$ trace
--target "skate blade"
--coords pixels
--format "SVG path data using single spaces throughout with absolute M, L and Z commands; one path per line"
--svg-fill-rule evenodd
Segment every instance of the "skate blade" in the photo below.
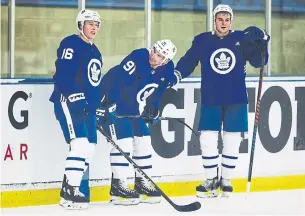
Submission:
M 114 196 L 111 196 L 110 203 L 116 205 L 136 205 L 140 203 L 140 202 L 139 198 L 126 198 Z
M 217 198 L 218 196 L 218 191 L 216 190 L 212 190 L 214 191 L 202 192 L 197 191 L 197 197 L 200 198 Z
M 140 195 L 140 203 L 155 204 L 157 204 L 161 202 L 161 197 L 150 197 L 146 195 Z
M 66 199 L 61 198 L 59 205 L 65 209 L 70 210 L 83 210 L 88 209 L 89 203 L 76 203 L 72 201 L 64 200 Z

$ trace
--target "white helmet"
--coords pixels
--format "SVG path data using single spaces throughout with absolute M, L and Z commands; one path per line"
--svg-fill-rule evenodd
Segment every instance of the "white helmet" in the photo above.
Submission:
M 164 40 L 160 40 L 154 43 L 153 48 L 154 49 L 163 56 L 164 56 L 164 60 L 163 60 L 162 64 L 166 64 L 174 58 L 177 52 L 177 48 L 176 47 L 171 41 L 171 40 L 166 39 Z
M 213 18 L 214 28 L 216 31 L 216 26 L 215 21 L 217 13 L 224 12 L 225 12 L 229 13 L 231 17 L 231 22 L 233 19 L 233 12 L 232 8 L 228 5 L 223 4 L 219 4 L 213 11 Z
M 97 12 L 91 10 L 85 9 L 84 9 L 80 11 L 77 16 L 76 21 L 77 30 L 87 39 L 89 39 L 84 35 L 83 30 L 83 29 L 85 22 L 86 21 L 94 21 L 99 23 L 99 28 L 101 23 L 100 16 Z

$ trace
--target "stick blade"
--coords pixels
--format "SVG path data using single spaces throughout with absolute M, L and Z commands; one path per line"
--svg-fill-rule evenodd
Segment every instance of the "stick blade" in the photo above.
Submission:
M 182 212 L 188 212 L 195 211 L 201 208 L 201 203 L 199 202 L 195 202 L 191 203 L 187 205 L 176 205 L 174 206 L 177 211 Z

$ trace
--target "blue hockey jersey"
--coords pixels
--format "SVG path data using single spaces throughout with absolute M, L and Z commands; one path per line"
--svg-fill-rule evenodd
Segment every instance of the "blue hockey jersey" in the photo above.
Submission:
M 260 50 L 255 47 L 245 43 L 243 40 L 244 35 L 243 31 L 230 31 L 230 33 L 222 39 L 212 32 L 208 32 L 197 35 L 194 39 L 191 48 L 186 53 L 178 62 L 176 66 L 176 70 L 180 71 L 183 78 L 190 75 L 198 64 L 200 61 L 201 67 L 201 103 L 216 106 L 223 106 L 233 104 L 249 103 L 248 102 L 245 80 L 246 74 L 246 61 L 249 61 L 250 64 L 255 67 L 260 67 L 262 59 Z M 268 59 L 268 53 L 265 54 L 265 62 L 267 65 Z
M 139 104 L 141 103 L 159 87 L 170 86 L 171 81 L 175 79 L 173 62 L 171 61 L 165 65 L 157 67 L 156 69 L 151 68 L 149 61 L 149 50 L 144 48 L 140 49 L 137 49 L 132 52 L 126 57 L 123 60 L 120 64 L 110 69 L 105 75 L 102 80 L 102 95 L 105 95 L 108 103 L 117 103 L 117 114 L 122 115 L 139 115 Z M 161 88 L 165 91 L 167 88 Z
M 50 98 L 50 101 L 57 103 L 62 101 L 72 94 L 79 93 L 84 93 L 88 106 L 88 111 L 94 113 L 100 102 L 100 93 L 102 74 L 102 56 L 97 47 L 93 43 L 92 45 L 82 40 L 79 36 L 74 34 L 63 39 L 57 51 L 57 59 L 55 63 L 56 68 L 56 72 L 53 77 L 54 83 L 54 90 Z

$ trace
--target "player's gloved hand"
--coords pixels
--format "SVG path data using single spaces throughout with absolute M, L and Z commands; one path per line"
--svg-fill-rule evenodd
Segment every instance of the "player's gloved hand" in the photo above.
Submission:
M 66 102 L 69 110 L 72 115 L 76 115 L 82 117 L 84 117 L 86 115 L 85 108 L 87 103 L 86 102 L 85 98 L 84 93 L 76 93 L 69 95 Z
M 141 116 L 145 118 L 145 122 L 148 123 L 150 123 L 154 125 L 158 123 L 160 120 L 159 114 L 159 110 L 158 109 L 154 109 L 147 106 L 145 106 L 143 111 L 141 115 Z
M 262 40 L 256 40 L 252 42 L 255 47 L 261 51 L 259 52 L 266 52 L 268 48 L 268 41 Z
M 116 119 L 116 104 L 114 103 L 111 104 L 103 106 L 100 106 L 96 111 L 97 120 L 99 125 L 104 124 L 114 124 L 114 123 Z
M 171 87 L 178 84 L 181 80 L 182 78 L 182 76 L 180 72 L 176 70 L 174 70 L 174 76 L 172 77 L 175 77 L 171 80 L 170 81 L 170 85 Z
M 265 31 L 259 28 L 254 26 L 251 26 L 247 28 L 243 31 L 244 33 L 244 40 L 247 42 L 258 40 L 262 40 L 269 41 L 270 37 L 271 36 L 267 35 Z

